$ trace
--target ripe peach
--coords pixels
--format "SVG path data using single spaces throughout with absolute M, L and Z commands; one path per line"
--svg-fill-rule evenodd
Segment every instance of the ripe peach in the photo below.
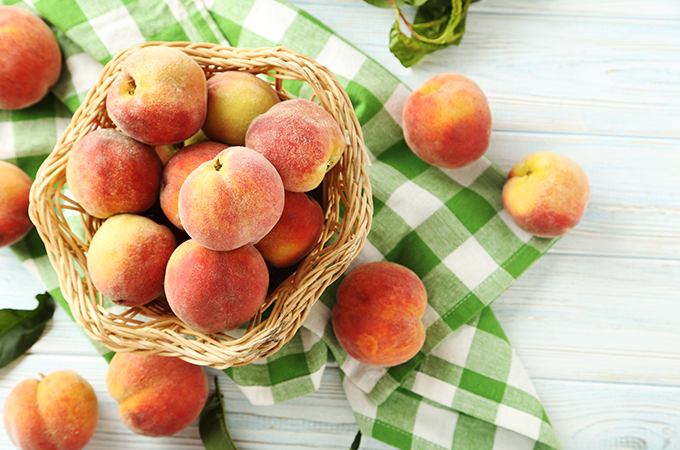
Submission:
M 272 106 L 280 101 L 277 93 L 267 82 L 251 73 L 234 71 L 229 71 L 215 74 L 207 81 L 208 91 L 208 101 L 206 121 L 202 129 L 209 139 L 225 143 L 234 146 L 244 146 L 246 132 L 250 124 L 255 117 L 265 112 Z
M 17 242 L 21 239 L 32 229 L 33 225 L 28 215 L 29 199 L 29 194 L 32 183 L 31 178 L 20 168 L 8 162 L 0 161 L 0 247 L 10 245 Z
M 233 330 L 252 318 L 263 304 L 268 290 L 269 276 L 266 264 L 259 252 L 250 244 L 231 251 L 213 251 L 192 240 L 188 240 L 178 246 L 168 262 L 165 280 L 165 287 L 167 300 L 174 313 L 192 329 L 207 334 Z
M 107 219 L 93 236 L 88 251 L 87 266 L 93 284 L 101 293 L 119 305 L 128 306 L 138 306 L 148 303 L 162 294 L 166 265 L 172 253 L 177 246 L 175 237 L 170 229 L 148 218 L 133 214 L 118 214 Z
M 106 376 L 107 387 L 110 394 L 117 402 L 119 415 L 123 423 L 136 434 L 155 437 L 164 437 L 171 436 L 186 428 L 198 417 L 208 397 L 208 380 L 204 369 L 174 357 L 168 357 L 151 354 L 116 353 L 110 363 Z
M 246 146 L 260 152 L 274 165 L 281 176 L 285 190 L 296 192 L 307 192 L 315 188 L 320 184 L 328 170 L 338 161 L 346 146 L 346 139 L 339 126 L 328 112 L 314 102 L 304 99 L 297 99 L 280 102 L 273 106 L 266 112 L 253 120 L 246 134 Z
M 209 161 L 214 161 L 218 154 L 227 148 L 226 144 L 208 141 L 187 146 L 179 151 L 168 161 L 163 170 L 161 181 L 160 196 L 160 205 L 167 218 L 178 228 L 182 230 L 184 229 L 181 223 L 178 210 L 179 194 L 182 185 L 191 172 L 204 162 Z
M 70 369 L 52 373 L 41 380 L 27 379 L 19 383 L 10 393 L 5 403 L 4 412 L 5 427 L 12 442 L 21 450 L 47 449 L 60 450 L 78 450 L 84 448 L 93 436 L 98 422 L 98 404 L 96 394 L 88 382 Z
M 61 72 L 62 60 L 60 48 L 53 32 L 40 18 L 18 7 L 12 6 L 0 6 L 0 52 L 3 62 L 0 71 L 0 109 L 13 110 L 25 108 L 39 102 L 57 82 Z
M 516 164 L 510 171 L 502 192 L 502 202 L 507 213 L 522 230 L 539 237 L 551 238 L 565 234 L 578 224 L 584 215 L 590 198 L 590 189 L 587 176 L 581 167 L 569 157 L 552 152 L 545 151 L 531 154 Z
M 278 268 L 288 267 L 298 262 L 307 255 L 318 241 L 322 233 L 324 224 L 324 216 L 322 208 L 316 200 L 305 193 L 286 191 L 283 213 L 274 228 L 261 240 L 255 246 L 267 262 Z
M 371 366 L 390 367 L 407 361 L 418 353 L 424 343 L 425 329 L 421 321 L 427 302 L 427 292 L 422 282 L 414 272 L 399 264 L 383 261 L 363 264 L 353 271 L 341 282 L 336 295 L 337 301 L 332 312 L 332 323 L 335 334 L 340 344 L 349 355 L 360 362 Z
M 162 46 L 143 47 L 129 56 L 124 61 L 121 71 L 110 87 L 106 100 L 106 108 L 111 119 L 122 131 L 135 139 L 152 146 L 179 143 L 193 136 L 202 126 L 205 120 L 207 108 L 207 83 L 204 72 L 198 64 L 183 52 L 175 48 Z
M 181 224 L 189 235 L 200 244 L 213 250 L 222 251 L 232 250 L 247 244 L 254 244 L 264 237 L 274 226 L 282 214 L 284 203 L 284 189 L 279 175 L 273 165 L 262 155 L 246 147 L 232 147 L 223 151 L 213 160 L 203 163 L 186 178 L 180 190 L 178 207 Z
M 150 208 L 159 196 L 160 182 L 163 165 L 153 147 L 141 143 L 114 129 L 98 129 L 86 135 L 75 144 L 70 153 L 66 171 L 67 182 L 73 195 L 87 213 L 95 217 L 104 219 L 118 213 L 140 213 Z
M 476 83 L 461 74 L 444 73 L 433 76 L 409 95 L 403 109 L 403 127 L 405 140 L 414 153 L 427 163 L 444 168 L 460 168 L 466 166 L 479 159 L 488 149 L 492 127 L 492 117 L 486 96 Z

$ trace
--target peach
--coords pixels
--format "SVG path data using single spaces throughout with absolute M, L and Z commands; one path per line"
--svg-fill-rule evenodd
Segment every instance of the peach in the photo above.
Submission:
M 138 306 L 148 303 L 162 294 L 166 265 L 177 245 L 174 235 L 170 229 L 143 216 L 132 214 L 118 214 L 107 219 L 95 233 L 89 245 L 87 263 L 88 271 L 92 281 L 98 291 L 119 305 L 128 306 Z
M 492 128 L 492 117 L 486 96 L 476 83 L 463 75 L 451 73 L 444 73 L 433 76 L 409 95 L 403 109 L 403 129 L 406 142 L 415 154 L 429 164 L 444 168 L 460 168 L 468 165 L 482 157 L 489 145 Z
M 274 226 L 282 214 L 284 203 L 284 188 L 280 177 L 273 165 L 262 155 L 246 147 L 231 147 L 221 152 L 214 160 L 201 164 L 186 178 L 180 190 L 178 206 L 180 221 L 188 235 L 200 244 L 213 250 L 222 251 L 232 250 L 247 244 L 254 244 L 264 237 Z
M 160 196 L 160 205 L 167 218 L 178 228 L 182 230 L 184 229 L 181 223 L 178 210 L 179 194 L 182 185 L 191 172 L 204 162 L 214 160 L 220 152 L 228 148 L 225 144 L 214 142 L 202 142 L 185 147 L 179 151 L 172 157 L 168 161 L 163 170 L 161 181 Z
M 154 149 L 164 165 L 168 162 L 171 157 L 179 151 L 183 146 L 179 144 L 164 144 L 166 145 L 154 146 Z
M 255 117 L 265 112 L 280 100 L 275 90 L 264 80 L 251 73 L 234 71 L 228 71 L 216 74 L 207 81 L 208 90 L 207 117 L 202 129 L 209 139 L 225 143 L 234 146 L 244 146 L 246 131 Z
M 179 143 L 191 137 L 200 130 L 205 120 L 207 109 L 207 82 L 203 71 L 197 62 L 180 50 L 171 47 L 159 46 L 143 47 L 125 59 L 120 72 L 109 89 L 106 99 L 107 113 L 118 128 L 133 138 L 149 145 L 156 146 Z
M 24 237 L 33 227 L 33 225 L 28 215 L 29 199 L 29 194 L 32 184 L 32 179 L 20 168 L 13 164 L 4 161 L 0 161 L 0 247 L 14 244 Z
M 563 235 L 573 229 L 584 216 L 590 197 L 589 181 L 583 169 L 573 160 L 563 155 L 547 151 L 534 153 L 521 160 L 510 170 L 502 192 L 502 200 L 505 210 L 518 227 L 534 236 L 551 238 Z
M 250 244 L 231 251 L 213 251 L 192 240 L 188 240 L 178 246 L 168 262 L 165 280 L 165 285 L 167 301 L 176 316 L 194 330 L 207 334 L 233 330 L 249 320 L 258 312 L 266 297 L 269 281 L 269 275 L 266 263 L 258 251 Z
M 288 267 L 298 262 L 307 255 L 318 241 L 322 233 L 324 224 L 324 216 L 322 208 L 316 200 L 306 193 L 286 191 L 283 212 L 280 219 L 271 231 L 255 245 L 267 262 L 278 268 Z
M 2 54 L 2 65 L 0 71 L 0 109 L 11 110 L 22 109 L 37 103 L 46 96 L 48 92 L 56 83 L 60 75 L 62 64 L 62 55 L 57 41 L 54 34 L 44 21 L 36 16 L 18 7 L 12 6 L 0 6 L 0 54 Z
M 384 261 L 365 264 L 354 270 L 341 281 L 336 296 L 337 301 L 332 312 L 332 323 L 335 335 L 343 349 L 352 357 L 362 363 L 370 366 L 389 367 L 403 363 L 415 356 L 422 347 L 425 339 L 425 329 L 421 320 L 427 304 L 427 292 L 422 282 L 414 272 L 400 264 Z
M 118 402 L 118 412 L 122 422 L 132 431 L 137 434 L 154 437 L 165 437 L 174 435 L 189 426 L 199 415 L 208 398 L 208 381 L 206 372 L 202 367 L 186 362 L 178 358 L 150 354 L 116 353 L 110 363 L 106 376 L 106 382 L 109 393 Z
M 266 112 L 253 120 L 246 134 L 246 146 L 260 152 L 274 165 L 281 176 L 285 190 L 296 192 L 308 192 L 320 185 L 327 171 L 339 160 L 346 146 L 346 139 L 339 125 L 327 111 L 312 101 L 304 99 L 296 99 L 280 102 L 273 106 Z
M 153 147 L 141 143 L 114 129 L 98 129 L 86 135 L 74 144 L 69 156 L 66 171 L 66 179 L 72 194 L 86 212 L 95 217 L 104 219 L 118 213 L 140 213 L 150 208 L 159 196 L 160 182 L 163 165 Z
M 93 436 L 98 422 L 98 403 L 96 395 L 90 384 L 76 373 L 70 370 L 62 370 L 50 374 L 41 380 L 33 379 L 24 380 L 14 387 L 7 398 L 4 408 L 4 416 L 5 428 L 12 442 L 21 450 L 47 449 L 54 450 L 78 450 L 84 448 Z

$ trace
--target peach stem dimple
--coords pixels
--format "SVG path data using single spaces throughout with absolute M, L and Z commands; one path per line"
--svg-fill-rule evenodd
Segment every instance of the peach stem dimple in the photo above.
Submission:
M 128 92 L 127 90 L 128 95 L 133 96 L 135 95 L 136 85 L 134 79 L 131 79 L 128 83 Z
M 216 159 L 214 163 L 214 167 L 216 171 L 220 171 L 222 167 L 222 165 L 219 159 Z

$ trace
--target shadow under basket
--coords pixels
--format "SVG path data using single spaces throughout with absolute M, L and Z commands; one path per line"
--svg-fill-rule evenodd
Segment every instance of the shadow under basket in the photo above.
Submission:
M 147 353 L 178 357 L 191 363 L 222 369 L 232 366 L 242 366 L 275 353 L 295 335 L 311 308 L 328 286 L 339 278 L 362 247 L 370 228 L 373 209 L 370 184 L 365 168 L 368 160 L 360 127 L 347 94 L 331 72 L 308 57 L 285 48 L 236 48 L 204 43 L 172 42 L 150 42 L 121 51 L 105 66 L 99 79 L 75 114 L 53 150 L 40 167 L 31 191 L 30 215 L 46 248 L 49 259 L 57 273 L 60 287 L 75 320 L 89 336 L 116 352 Z M 78 203 L 65 194 L 66 168 L 70 150 L 77 141 L 88 133 L 100 128 L 115 128 L 106 111 L 106 94 L 126 58 L 140 49 L 152 45 L 170 46 L 183 51 L 202 67 L 208 78 L 218 72 L 238 70 L 266 76 L 283 101 L 293 97 L 284 89 L 284 80 L 298 80 L 309 85 L 313 98 L 332 115 L 348 138 L 348 144 L 340 160 L 327 173 L 321 188 L 325 222 L 321 239 L 295 271 L 271 291 L 258 314 L 240 332 L 206 335 L 192 330 L 174 315 L 163 297 L 143 306 L 125 308 L 117 306 L 107 309 L 104 297 L 94 288 L 88 273 L 86 255 L 90 240 L 103 221 L 87 214 Z M 72 229 L 68 222 L 78 222 L 85 231 Z

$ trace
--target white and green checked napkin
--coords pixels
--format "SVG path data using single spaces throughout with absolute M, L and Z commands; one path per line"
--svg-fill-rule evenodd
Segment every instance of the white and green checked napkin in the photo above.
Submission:
M 17 164 L 33 176 L 106 64 L 121 49 L 150 40 L 211 42 L 247 47 L 282 45 L 309 56 L 332 70 L 350 95 L 373 163 L 369 168 L 375 204 L 374 224 L 365 247 L 348 270 L 370 261 L 387 260 L 403 264 L 418 274 L 428 288 L 429 304 L 424 318 L 428 335 L 422 351 L 409 362 L 390 369 L 367 367 L 347 356 L 334 337 L 330 320 L 337 283 L 327 290 L 314 307 L 297 335 L 276 354 L 247 366 L 225 370 L 254 404 L 270 404 L 285 401 L 317 390 L 330 353 L 341 369 L 345 391 L 362 433 L 403 449 L 463 449 L 490 450 L 561 449 L 560 445 L 531 382 L 489 305 L 555 242 L 533 237 L 519 230 L 502 209 L 501 191 L 506 175 L 486 157 L 463 169 L 444 170 L 425 164 L 412 153 L 403 140 L 400 114 L 409 90 L 398 79 L 305 12 L 278 0 L 24 0 L 19 2 L 4 0 L 5 5 L 14 3 L 43 17 L 54 28 L 66 59 L 63 76 L 50 95 L 38 105 L 22 111 L 0 111 L 0 158 Z M 49 292 L 68 310 L 40 239 L 34 231 L 12 248 L 17 256 L 42 280 Z M 300 82 L 286 81 L 285 87 L 291 94 L 309 98 L 311 90 Z M 106 358 L 112 357 L 108 350 L 93 342 Z

